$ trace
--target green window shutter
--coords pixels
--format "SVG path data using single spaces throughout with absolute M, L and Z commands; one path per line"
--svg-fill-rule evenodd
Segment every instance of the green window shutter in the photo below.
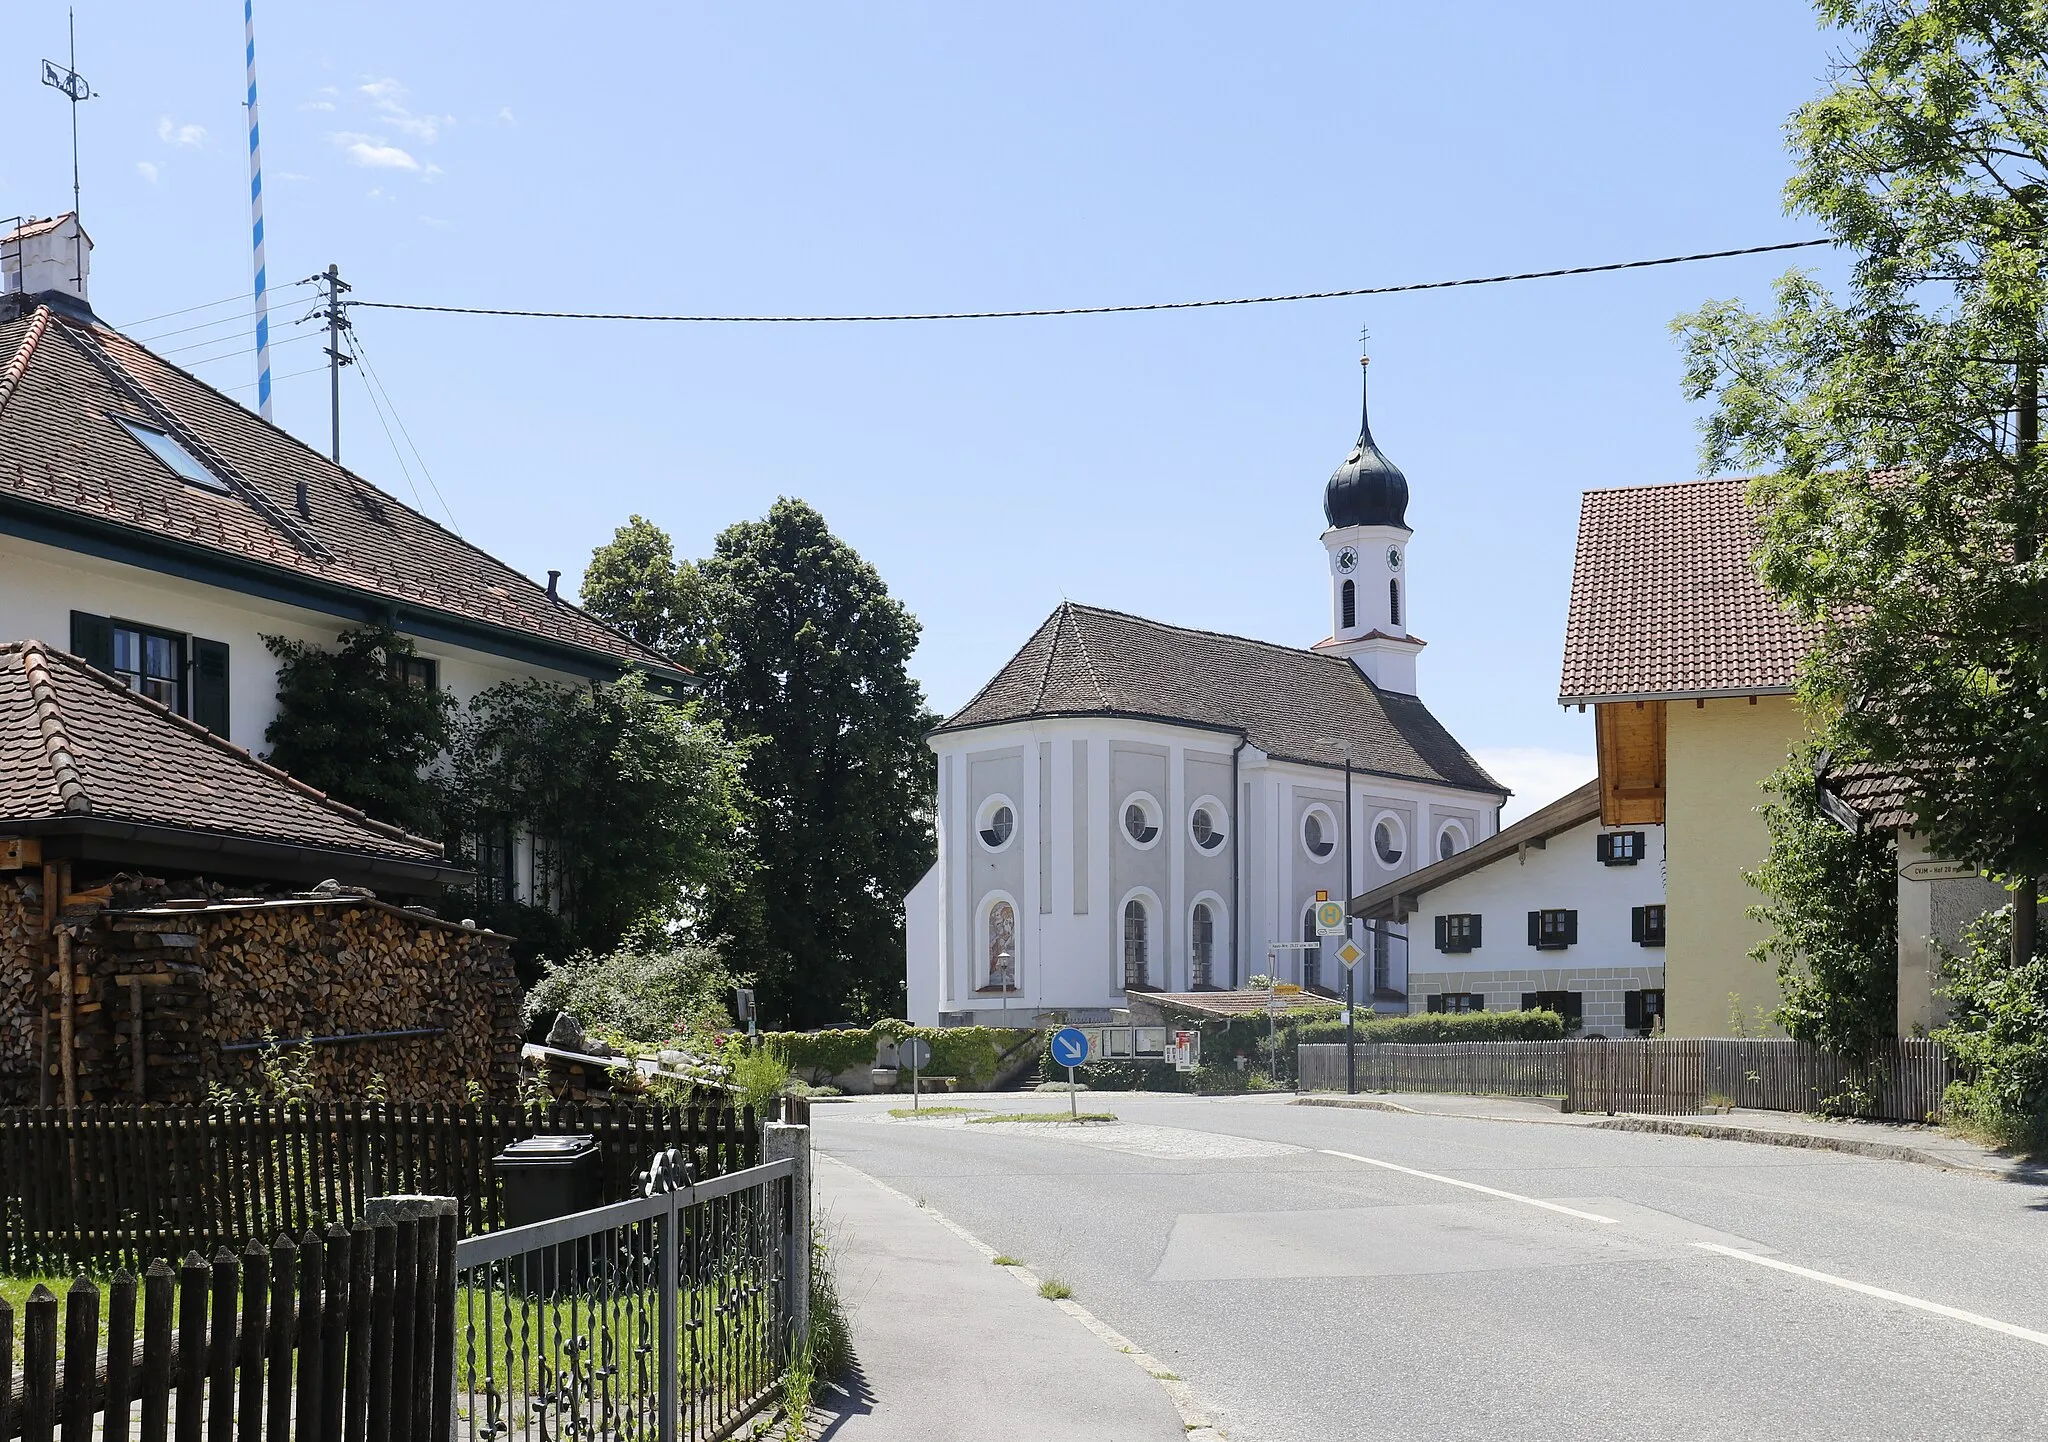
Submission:
M 1607 833 L 1596 834 L 1596 861 L 1604 864 L 1612 861 L 1612 836 Z
M 1540 998 L 1538 993 L 1522 993 L 1520 1010 L 1524 1012 L 1538 1010 Z
M 1541 912 L 1532 910 L 1527 914 L 1528 944 L 1533 947 L 1538 946 L 1541 941 Z
M 1577 934 L 1577 910 L 1568 910 L 1563 913 L 1564 919 L 1564 934 L 1562 939 L 1566 945 L 1576 944 L 1578 939 Z
M 1428 995 L 1426 1002 L 1426 1013 L 1442 1013 L 1445 1009 L 1444 996 L 1440 994 Z
M 214 733 L 225 738 L 229 731 L 229 647 L 224 643 L 195 638 L 191 642 L 192 656 L 191 718 Z
M 1482 934 L 1483 914 L 1472 914 L 1469 921 L 1470 934 L 1469 938 L 1471 949 L 1478 950 L 1482 945 Z
M 1631 941 L 1640 945 L 1645 937 L 1646 908 L 1641 906 L 1631 908 Z
M 1563 1014 L 1568 1021 L 1581 1020 L 1583 1015 L 1582 999 L 1582 993 L 1576 992 L 1567 992 L 1562 994 L 1564 1005 Z
M 1445 952 L 1448 948 L 1448 916 L 1439 915 L 1434 918 L 1434 945 L 1437 950 Z
M 76 611 L 71 612 L 70 650 L 73 654 L 102 671 L 111 671 L 113 663 L 113 630 L 110 618 Z

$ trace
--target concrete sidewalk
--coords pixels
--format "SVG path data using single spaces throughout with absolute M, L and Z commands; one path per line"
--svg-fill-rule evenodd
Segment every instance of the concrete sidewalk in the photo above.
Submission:
M 834 1442 L 994 1442 L 998 1439 L 1060 1438 L 1062 1442 L 1164 1442 L 1190 1435 L 1163 1387 L 1130 1356 L 1116 1351 L 1061 1305 L 1045 1300 L 938 1218 L 850 1167 L 820 1153 L 815 1171 L 815 1212 L 835 1255 L 840 1293 L 850 1316 L 856 1370 L 814 1415 L 812 1436 Z
M 1361 1108 L 1397 1112 L 1691 1136 L 1830 1151 L 1914 1163 L 2009 1180 L 2048 1181 L 2048 1166 L 2002 1153 L 1952 1135 L 1934 1126 L 1825 1118 L 1753 1109 L 1694 1116 L 1655 1116 L 1632 1114 L 1564 1113 L 1559 1099 L 1420 1094 L 1373 1094 L 1354 1096 L 1320 1093 L 1295 1098 L 1297 1104 Z

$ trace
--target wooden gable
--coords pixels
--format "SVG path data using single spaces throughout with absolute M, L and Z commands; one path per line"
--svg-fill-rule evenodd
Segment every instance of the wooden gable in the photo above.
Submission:
M 1603 825 L 1662 824 L 1665 818 L 1666 705 L 1663 701 L 1600 703 L 1595 708 L 1602 819 Z

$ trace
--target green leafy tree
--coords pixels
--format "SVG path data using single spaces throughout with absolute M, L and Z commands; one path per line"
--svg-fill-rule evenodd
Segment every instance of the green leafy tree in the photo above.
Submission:
M 403 662 L 416 653 L 412 641 L 387 628 L 370 626 L 343 631 L 333 650 L 269 634 L 262 639 L 278 659 L 278 714 L 264 732 L 271 748 L 266 759 L 295 777 L 376 818 L 423 835 L 437 830 L 436 792 L 426 770 L 448 745 L 452 704 L 444 693 L 412 683 L 404 674 Z
M 1934 1033 L 1955 1055 L 1963 1078 L 1952 1084 L 1944 1101 L 1949 1115 L 2001 1144 L 2048 1148 L 2048 959 L 2037 955 L 2015 965 L 2010 962 L 2012 907 L 1979 917 L 1963 934 L 1961 951 L 1944 956 L 1951 1010 L 1950 1024 Z
M 529 1028 L 549 1024 L 557 1012 L 568 1011 L 590 1031 L 602 1033 L 610 1041 L 644 1044 L 670 1043 L 680 1035 L 721 1030 L 733 1024 L 728 1007 L 732 979 L 723 957 L 714 948 L 698 945 L 658 946 L 653 950 L 635 950 L 631 938 L 621 950 L 600 956 L 584 952 L 547 965 L 524 999 L 524 1018 Z
M 1776 966 L 1781 1000 L 1772 1018 L 1788 1036 L 1829 1047 L 1859 1062 L 1868 1058 L 1879 1043 L 1896 1034 L 1897 966 L 1897 901 L 1894 841 L 1888 834 L 1872 831 L 1850 832 L 1825 815 L 1818 805 L 1813 748 L 1804 747 L 1764 784 L 1771 797 L 1761 808 L 1771 845 L 1764 863 L 1744 877 L 1767 898 L 1748 913 L 1773 929 L 1750 953 L 1757 961 Z
M 704 630 L 703 600 L 696 566 L 675 560 L 671 538 L 658 527 L 637 514 L 616 530 L 612 540 L 594 550 L 580 587 L 581 603 L 588 612 L 646 646 L 685 665 L 694 665 Z
M 740 815 L 740 753 L 716 722 L 699 719 L 695 707 L 660 698 L 634 676 L 613 685 L 573 688 L 537 681 L 507 682 L 475 696 L 457 724 L 447 770 L 446 815 L 473 862 L 481 839 L 516 827 L 541 840 L 543 882 L 554 894 L 550 905 L 479 899 L 480 916 L 520 938 L 528 967 L 537 953 L 562 958 L 576 951 L 611 952 L 636 928 L 687 923 L 698 913 L 709 890 L 729 882 Z
M 733 735 L 747 739 L 744 838 L 750 864 L 712 908 L 711 923 L 725 939 L 736 968 L 753 974 L 764 1014 L 777 1026 L 808 1026 L 845 1017 L 891 1015 L 903 1005 L 903 897 L 932 862 L 935 767 L 922 737 L 935 721 L 907 668 L 920 628 L 871 566 L 831 533 L 821 515 L 802 501 L 784 498 L 763 519 L 729 527 L 700 567 L 707 628 L 698 669 L 705 701 Z
M 1823 632 L 1801 680 L 1807 712 L 1831 740 L 1910 777 L 1913 822 L 1940 853 L 1980 864 L 2016 887 L 2015 954 L 2032 954 L 2037 883 L 2048 863 L 2048 583 L 2041 538 L 2048 507 L 2038 448 L 2048 225 L 2048 8 L 2019 0 L 1823 0 L 1817 10 L 1848 42 L 1827 90 L 1793 117 L 1788 208 L 1815 220 L 1857 257 L 1845 295 L 1836 298 L 1808 274 L 1784 277 L 1771 315 L 1720 302 L 1682 319 L 1691 396 L 1714 401 L 1704 447 L 1710 465 L 1767 471 L 1752 489 L 1763 519 L 1762 575 Z

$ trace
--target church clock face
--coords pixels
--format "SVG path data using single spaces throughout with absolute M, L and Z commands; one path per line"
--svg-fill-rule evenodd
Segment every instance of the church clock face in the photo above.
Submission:
M 1355 548 L 1347 546 L 1339 551 L 1336 558 L 1337 569 L 1342 573 L 1349 574 L 1356 569 L 1358 562 L 1358 555 Z
M 1402 565 L 1402 554 L 1396 547 L 1389 547 L 1386 558 L 1388 568 L 1392 571 L 1399 571 Z

